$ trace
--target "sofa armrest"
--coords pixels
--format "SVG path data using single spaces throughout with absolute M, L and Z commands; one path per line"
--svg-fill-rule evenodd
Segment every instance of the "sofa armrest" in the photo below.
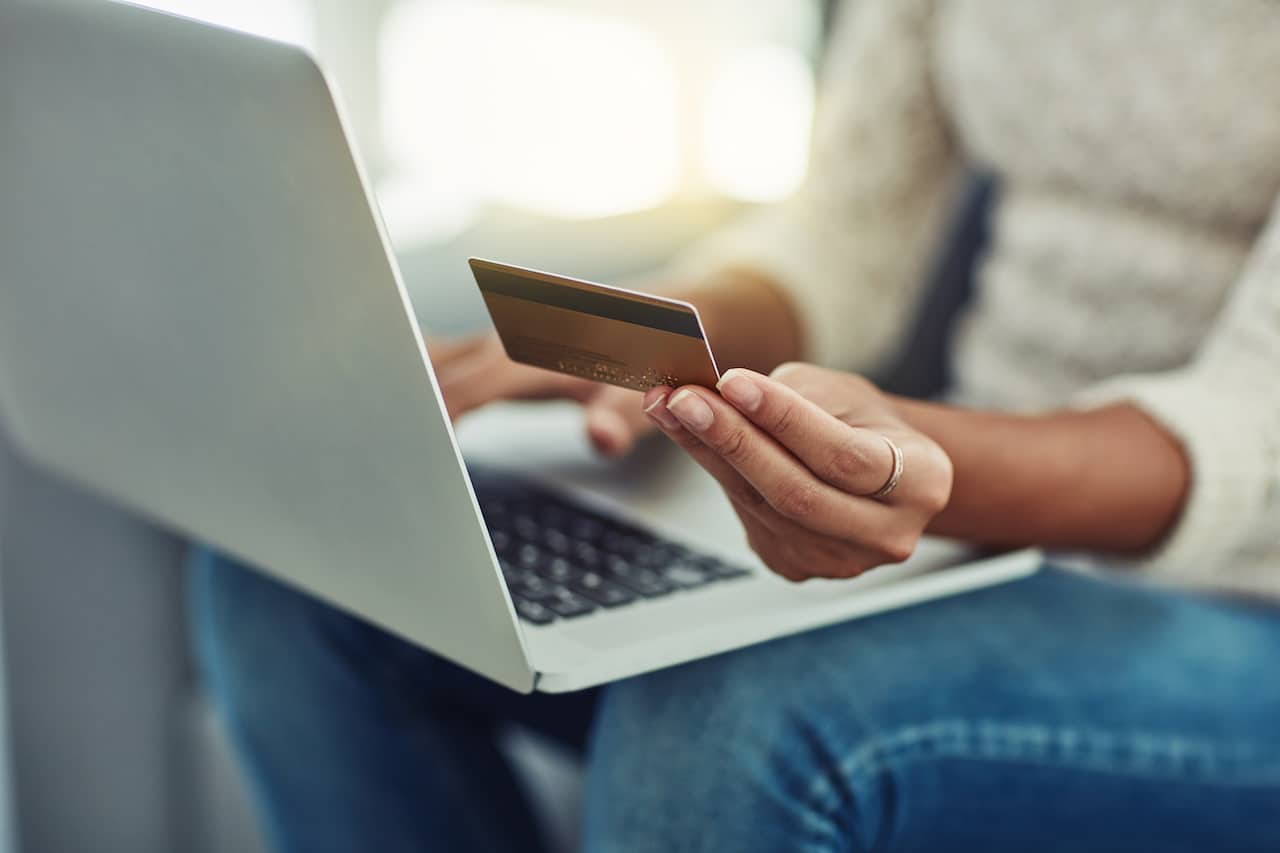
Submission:
M 173 753 L 175 697 L 183 690 L 188 671 L 177 541 L 33 468 L 4 448 L 3 503 L 0 526 L 0 611 L 10 728 L 9 744 L 17 831 L 23 850 L 173 851 Z

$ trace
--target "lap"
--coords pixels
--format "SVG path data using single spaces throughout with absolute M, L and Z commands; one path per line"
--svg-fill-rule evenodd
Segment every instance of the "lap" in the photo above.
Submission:
M 360 721 L 450 717 L 489 727 L 517 721 L 579 746 L 595 714 L 586 828 L 592 850 L 767 850 L 944 849 L 1017 847 L 1115 849 L 1160 845 L 1166 849 L 1231 849 L 1280 834 L 1274 802 L 1280 795 L 1280 702 L 1280 612 L 1048 570 L 1025 580 L 757 646 L 611 685 L 596 714 L 596 694 L 521 697 L 275 581 L 205 552 L 193 571 L 198 639 L 223 699 L 258 728 L 315 727 L 317 715 L 358 714 Z
M 866 845 L 909 827 L 949 833 L 948 843 L 998 843 L 982 833 L 1048 832 L 1097 846 L 1132 837 L 1078 818 L 1104 814 L 1101 791 L 1110 791 L 1117 816 L 1144 814 L 1180 825 L 1184 840 L 1223 828 L 1213 820 L 1257 818 L 1250 810 L 1280 795 L 1280 709 L 1280 613 L 1126 583 L 1103 581 L 1049 569 L 1026 580 L 809 633 L 625 682 L 609 688 L 598 724 L 594 787 L 605 795 L 625 779 L 632 799 L 593 803 L 590 825 L 599 850 L 645 849 L 619 842 L 649 797 L 660 798 L 657 779 L 685 779 L 696 802 L 730 802 L 769 819 L 739 825 L 750 837 L 714 837 L 715 846 L 745 849 L 862 849 L 820 845 L 817 840 L 860 838 Z M 698 807 L 665 818 L 672 837 L 690 837 L 706 826 Z M 909 825 L 895 809 L 909 802 L 917 815 Z M 759 846 L 771 825 L 788 835 Z M 1280 833 L 1274 815 L 1265 831 Z M 1241 831 L 1262 831 L 1255 820 Z
M 191 560 L 192 606 L 196 647 L 223 700 L 239 715 L 261 713 L 264 725 L 285 725 L 290 716 L 317 716 L 322 708 L 358 712 L 360 707 L 333 702 L 332 692 L 361 693 L 394 720 L 407 724 L 421 716 L 465 718 L 470 725 L 497 727 L 512 723 L 531 728 L 574 749 L 583 749 L 597 697 L 593 690 L 566 696 L 539 695 L 523 696 L 449 662 L 351 614 L 209 550 L 195 550 Z

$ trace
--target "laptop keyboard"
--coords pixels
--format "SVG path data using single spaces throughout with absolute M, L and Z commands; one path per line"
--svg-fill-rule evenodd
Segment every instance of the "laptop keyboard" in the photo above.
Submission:
M 749 575 L 751 571 L 690 550 L 640 528 L 596 512 L 552 492 L 523 481 L 503 477 L 496 482 L 476 481 L 477 495 L 516 611 L 525 622 L 541 625 L 663 597 Z

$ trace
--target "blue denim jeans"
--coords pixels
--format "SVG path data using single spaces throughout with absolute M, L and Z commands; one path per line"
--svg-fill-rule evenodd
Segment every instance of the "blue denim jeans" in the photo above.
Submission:
M 340 851 L 539 851 L 542 847 L 524 796 L 495 745 L 495 733 L 509 723 L 524 724 L 585 752 L 588 776 L 583 831 L 587 851 L 983 851 L 1280 850 L 1280 609 L 1046 570 L 1028 579 L 742 650 L 567 697 L 515 695 L 358 620 L 209 552 L 196 553 L 192 584 L 200 658 L 253 784 L 274 847 L 289 853 Z

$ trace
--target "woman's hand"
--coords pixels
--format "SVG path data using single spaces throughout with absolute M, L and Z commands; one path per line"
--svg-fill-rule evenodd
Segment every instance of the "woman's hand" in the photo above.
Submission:
M 722 485 L 742 521 L 750 544 L 772 570 L 795 582 L 815 577 L 850 578 L 882 564 L 902 562 L 913 552 L 928 523 L 945 507 L 951 494 L 952 466 L 949 457 L 933 440 L 904 423 L 882 392 L 864 378 L 793 362 L 779 368 L 769 377 L 743 369 L 728 370 L 719 384 L 719 394 L 701 387 L 654 388 L 645 395 L 645 412 Z M 895 480 L 895 446 L 901 455 L 900 477 Z
M 611 455 L 620 455 L 630 450 L 638 438 L 652 429 L 652 423 L 642 414 L 641 395 L 637 392 L 520 364 L 509 360 L 497 336 L 488 334 L 457 341 L 428 341 L 428 349 L 450 416 L 455 419 L 472 410 L 499 399 L 543 399 L 568 398 L 583 404 L 588 437 L 599 451 Z

